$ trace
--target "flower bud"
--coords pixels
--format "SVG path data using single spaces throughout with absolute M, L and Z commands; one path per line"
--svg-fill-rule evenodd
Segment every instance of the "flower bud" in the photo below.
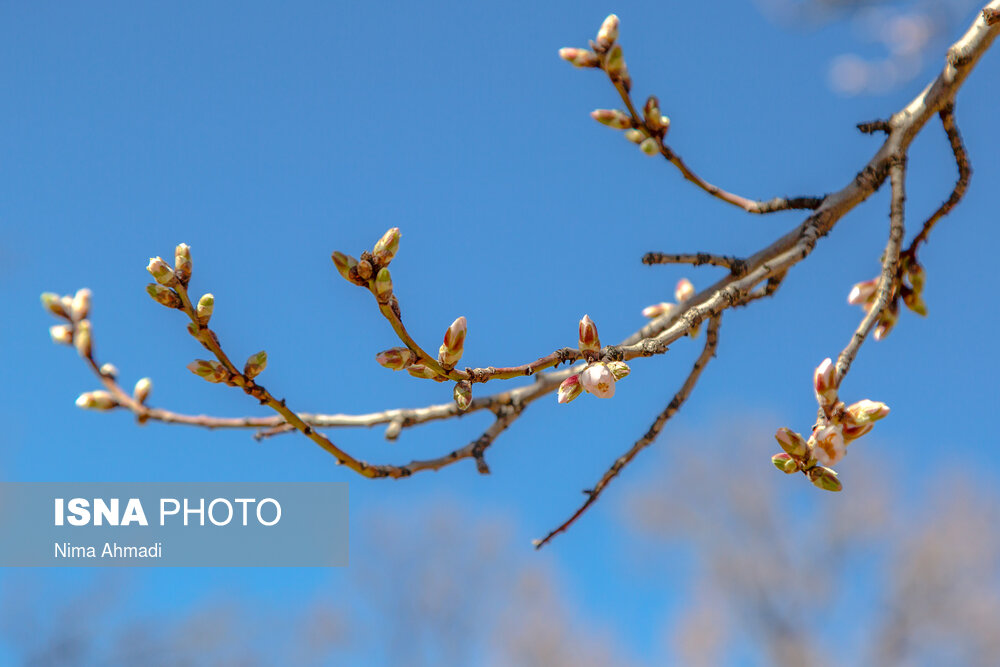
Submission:
M 69 345 L 73 343 L 73 331 L 70 325 L 52 325 L 49 330 L 53 343 Z
M 670 121 L 669 117 L 661 115 L 659 119 L 658 124 L 661 132 L 664 136 L 669 130 L 671 121 Z
M 373 267 L 370 261 L 363 257 L 357 264 L 357 276 L 364 281 L 368 281 L 373 275 Z
M 332 259 L 336 268 L 342 277 L 353 283 L 354 279 L 351 275 L 351 269 L 355 268 L 358 264 L 357 260 L 353 257 L 337 251 L 332 253 Z
M 157 282 L 162 285 L 169 287 L 176 285 L 178 282 L 174 270 L 160 257 L 150 258 L 147 269 Z
M 674 304 L 665 302 L 659 303 L 648 306 L 642 310 L 642 315 L 651 319 L 665 315 L 671 312 L 674 308 Z
M 871 302 L 874 298 L 877 291 L 878 283 L 878 278 L 866 281 L 857 283 L 852 288 L 848 296 L 848 303 L 851 305 L 861 305 Z
M 578 67 L 584 68 L 589 67 L 597 67 L 600 63 L 598 56 L 593 52 L 585 49 L 566 47 L 559 50 L 559 56 L 563 59 Z
M 910 291 L 905 294 L 903 298 L 903 302 L 910 310 L 919 315 L 926 317 L 928 312 L 925 302 L 918 292 L 914 291 Z
M 837 388 L 834 383 L 835 381 L 836 369 L 832 359 L 826 358 L 816 369 L 814 373 L 814 389 L 818 403 L 822 406 L 833 405 L 837 400 Z
M 898 312 L 892 307 L 896 304 L 892 304 L 881 313 L 879 323 L 876 327 L 874 333 L 874 337 L 876 341 L 882 341 L 891 331 L 898 319 Z
M 592 363 L 583 370 L 580 375 L 580 382 L 584 390 L 600 398 L 610 398 L 614 396 L 615 392 L 615 376 L 605 363 Z
M 69 318 L 69 313 L 62 305 L 60 296 L 51 292 L 46 292 L 41 295 L 41 301 L 44 308 L 54 315 L 65 318 Z
M 608 362 L 607 366 L 611 371 L 616 381 L 621 380 L 630 374 L 630 367 L 625 362 L 619 361 Z
M 622 49 L 619 44 L 615 44 L 608 53 L 605 63 L 604 69 L 611 78 L 620 80 L 627 76 L 627 69 L 624 58 Z
M 373 253 L 375 260 L 383 267 L 388 265 L 394 257 L 398 251 L 400 239 L 400 232 L 399 228 L 395 227 L 388 230 L 379 240 L 374 246 Z
M 212 316 L 214 308 L 214 295 L 210 293 L 204 295 L 200 298 L 196 307 L 196 314 L 198 321 L 201 326 L 207 326 Z
M 885 417 L 889 414 L 890 409 L 885 403 L 864 399 L 851 405 L 846 408 L 846 414 L 848 419 L 855 425 L 862 425 L 872 423 Z
M 824 465 L 833 465 L 840 461 L 846 453 L 846 444 L 844 439 L 841 424 L 831 424 L 814 432 L 810 440 L 815 458 Z
M 466 318 L 463 316 L 456 319 L 445 332 L 443 344 L 439 349 L 439 362 L 444 366 L 451 368 L 460 360 L 464 351 L 464 344 L 467 332 L 467 325 Z
M 923 267 L 915 262 L 911 262 L 907 268 L 907 273 L 911 285 L 914 291 L 918 294 L 922 293 L 925 282 L 926 273 Z
M 80 356 L 84 358 L 89 358 L 92 354 L 92 347 L 91 326 L 89 320 L 85 319 L 77 323 L 74 335 L 74 344 Z
M 423 379 L 435 379 L 439 377 L 438 373 L 432 369 L 421 364 L 413 364 L 406 369 L 411 376 Z
M 570 402 L 580 395 L 583 391 L 583 387 L 580 382 L 580 376 L 575 374 L 566 378 L 560 385 L 557 394 L 557 402 L 561 404 Z
M 117 379 L 119 372 L 116 366 L 111 363 L 102 364 L 99 370 L 100 374 L 106 377 L 113 379 Z
M 632 127 L 632 121 L 629 115 L 619 110 L 607 109 L 597 109 L 591 112 L 592 119 L 615 129 L 627 129 Z
M 190 247 L 186 243 L 182 243 L 176 246 L 175 253 L 175 274 L 177 278 L 182 285 L 186 285 L 190 279 L 192 270 L 192 264 L 190 251 Z
M 376 355 L 376 361 L 385 368 L 396 371 L 405 369 L 412 364 L 416 356 L 408 347 L 396 347 L 381 352 Z
M 599 354 L 601 347 L 596 325 L 587 314 L 579 321 L 579 350 L 586 356 Z
M 650 96 L 644 106 L 644 120 L 647 127 L 655 133 L 661 129 L 661 120 L 664 118 L 660 111 L 658 99 L 654 96 Z
M 463 412 L 471 406 L 472 400 L 472 387 L 470 381 L 463 380 L 456 383 L 453 393 L 454 399 L 460 412 Z
M 74 320 L 82 320 L 88 317 L 91 305 L 91 298 L 92 294 L 89 289 L 84 288 L 77 291 L 72 301 L 71 313 Z
M 110 393 L 99 389 L 98 391 L 86 392 L 80 395 L 75 402 L 78 407 L 86 409 L 101 410 L 101 411 L 113 409 L 118 404 Z
M 822 466 L 815 466 L 808 470 L 807 474 L 814 485 L 823 490 L 834 492 L 838 492 L 842 490 L 842 483 L 839 481 L 837 473 L 833 470 Z
M 786 453 L 779 453 L 781 454 L 776 454 L 771 457 L 772 464 L 779 470 L 788 474 L 790 474 L 798 471 L 798 462 Z
M 382 267 L 376 276 L 374 283 L 374 292 L 377 300 L 381 303 L 387 303 L 392 295 L 393 287 L 390 273 L 388 268 Z
M 648 138 L 648 135 L 642 130 L 633 128 L 626 131 L 624 135 L 627 140 L 636 144 L 640 144 Z
M 686 278 L 682 278 L 676 285 L 675 290 L 675 298 L 678 303 L 682 303 L 694 296 L 695 290 L 691 281 Z
M 193 373 L 213 383 L 223 382 L 229 380 L 230 374 L 220 362 L 203 360 L 196 360 L 186 366 Z
M 139 404 L 145 404 L 146 401 L 152 390 L 152 382 L 150 378 L 144 377 L 137 381 L 134 387 L 133 393 L 133 397 Z
M 393 441 L 397 439 L 401 432 L 403 427 L 403 420 L 395 419 L 388 424 L 384 433 L 384 437 L 388 440 Z
M 267 363 L 267 356 L 266 351 L 263 350 L 250 356 L 247 360 L 243 369 L 243 373 L 247 378 L 252 379 L 259 375 L 266 367 Z
M 600 49 L 607 49 L 618 39 L 619 23 L 619 19 L 615 14 L 611 14 L 605 19 L 600 28 L 595 42 Z
M 182 302 L 178 295 L 171 289 L 160 285 L 156 283 L 149 283 L 146 288 L 147 293 L 155 300 L 159 303 L 169 308 L 182 308 Z
M 640 143 L 639 146 L 640 150 L 645 154 L 651 156 L 658 154 L 660 151 L 659 145 L 656 139 L 652 138 L 647 138 Z
M 846 444 L 861 437 L 873 429 L 874 425 L 873 423 L 867 423 L 862 425 L 858 425 L 845 423 L 843 426 L 843 436 Z
M 798 459 L 804 460 L 808 457 L 809 449 L 807 442 L 801 435 L 785 427 L 780 427 L 775 434 L 775 438 L 784 451 L 791 456 Z

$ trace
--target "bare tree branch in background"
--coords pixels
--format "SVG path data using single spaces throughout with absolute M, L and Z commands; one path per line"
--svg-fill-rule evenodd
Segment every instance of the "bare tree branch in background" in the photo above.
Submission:
M 744 471 L 735 483 L 704 485 L 713 468 L 713 458 L 700 446 L 680 447 L 685 454 L 671 457 L 669 466 L 656 466 L 657 474 L 631 491 L 622 509 L 639 538 L 653 543 L 638 552 L 655 564 L 675 550 L 690 554 L 689 588 L 683 613 L 667 631 L 676 657 L 685 665 L 728 664 L 745 649 L 752 649 L 762 663 L 800 667 L 851 664 L 891 666 L 921 664 L 1000 665 L 1000 560 L 1000 502 L 995 492 L 965 472 L 941 472 L 930 489 L 897 489 L 885 475 L 859 470 L 850 495 L 813 497 L 818 504 L 801 497 L 800 489 L 773 486 L 759 473 L 747 454 L 760 446 L 739 433 L 720 438 L 732 467 Z
M 87 409 L 131 411 L 140 423 L 155 421 L 213 428 L 255 428 L 261 438 L 295 430 L 332 455 L 336 462 L 367 478 L 401 478 L 472 458 L 480 473 L 489 473 L 485 452 L 531 402 L 556 391 L 559 403 L 568 403 L 586 392 L 597 398 L 612 398 L 616 384 L 630 373 L 629 361 L 665 353 L 672 344 L 697 335 L 704 320 L 709 320 L 706 347 L 684 386 L 647 433 L 597 482 L 583 508 L 538 544 L 562 531 L 590 506 L 610 480 L 659 434 L 664 422 L 687 396 L 715 349 L 717 328 L 725 311 L 773 295 L 792 267 L 809 256 L 819 240 L 832 232 L 839 221 L 889 180 L 891 189 L 890 221 L 879 278 L 857 284 L 848 298 L 867 312 L 835 364 L 829 357 L 816 369 L 814 386 L 819 410 L 808 439 L 786 427 L 775 435 L 784 451 L 771 459 L 782 472 L 801 473 L 819 488 L 838 492 L 842 485 L 832 467 L 842 459 L 849 443 L 870 432 L 873 422 L 889 413 L 887 405 L 866 399 L 847 405 L 839 397 L 840 385 L 871 330 L 876 341 L 887 335 L 897 321 L 901 303 L 918 314 L 927 313 L 921 297 L 925 271 L 917 260 L 917 250 L 939 219 L 953 208 L 966 189 L 971 171 L 955 120 L 955 96 L 1000 31 L 992 17 L 1000 8 L 1000 0 L 992 0 L 948 53 L 941 73 L 905 107 L 886 120 L 863 124 L 863 130 L 887 135 L 868 163 L 840 189 L 825 195 L 778 196 L 760 200 L 727 191 L 704 178 L 666 142 L 670 124 L 655 95 L 637 103 L 619 37 L 619 18 L 610 15 L 588 48 L 563 48 L 559 55 L 577 67 L 603 73 L 625 108 L 593 111 L 596 121 L 620 131 L 646 155 L 661 157 L 695 187 L 726 204 L 757 214 L 797 210 L 809 211 L 807 218 L 766 246 L 739 258 L 702 252 L 648 253 L 645 262 L 703 264 L 727 269 L 727 274 L 696 294 L 692 283 L 682 279 L 675 292 L 676 303 L 659 303 L 645 309 L 650 321 L 617 345 L 601 346 L 595 323 L 584 315 L 574 345 L 542 352 L 542 356 L 515 366 L 460 366 L 469 324 L 460 316 L 445 331 L 443 343 L 436 351 L 415 339 L 407 329 L 390 264 L 400 248 L 400 229 L 391 229 L 358 259 L 340 252 L 332 253 L 336 269 L 346 281 L 367 291 L 402 345 L 375 355 L 381 366 L 451 386 L 453 402 L 414 409 L 393 409 L 365 415 L 319 415 L 299 412 L 258 381 L 268 361 L 264 351 L 251 355 L 243 365 L 235 363 L 210 325 L 215 303 L 214 295 L 188 292 L 193 270 L 189 246 L 178 245 L 173 265 L 156 256 L 147 266 L 155 281 L 146 288 L 153 300 L 186 316 L 188 332 L 212 357 L 191 362 L 189 370 L 208 381 L 237 388 L 277 413 L 268 418 L 185 415 L 147 406 L 152 381 L 143 377 L 130 393 L 119 383 L 115 366 L 97 362 L 89 313 L 91 293 L 83 288 L 75 296 L 43 295 L 44 306 L 61 321 L 50 330 L 54 342 L 73 345 L 104 387 L 81 395 L 76 404 Z M 409 426 L 483 410 L 492 412 L 496 420 L 478 437 L 437 457 L 400 464 L 369 463 L 342 449 L 321 428 L 386 424 L 386 437 L 393 439 Z M 905 164 L 911 142 L 935 116 L 939 116 L 953 148 L 960 179 L 945 204 L 929 217 L 905 251 Z M 532 384 L 473 398 L 476 385 L 530 377 Z

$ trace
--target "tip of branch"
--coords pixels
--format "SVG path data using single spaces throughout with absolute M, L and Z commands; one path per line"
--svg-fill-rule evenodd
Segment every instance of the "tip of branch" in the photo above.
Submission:
M 887 134 L 892 130 L 889 121 L 880 119 L 871 121 L 858 123 L 856 126 L 859 131 L 865 134 L 873 134 L 877 132 L 883 132 Z

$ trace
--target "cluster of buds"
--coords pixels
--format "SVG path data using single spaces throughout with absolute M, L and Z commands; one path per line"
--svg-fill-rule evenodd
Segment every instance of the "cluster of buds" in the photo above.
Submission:
M 852 305 L 860 305 L 864 310 L 868 314 L 874 306 L 876 302 L 880 278 L 873 279 L 854 284 L 848 296 L 848 303 Z M 894 294 L 890 299 L 887 305 L 883 310 L 876 324 L 873 336 L 876 341 L 880 341 L 886 337 L 897 322 L 899 310 L 898 299 Z
M 874 422 L 888 415 L 889 407 L 883 403 L 866 399 L 847 406 L 838 399 L 835 381 L 835 366 L 829 357 L 819 365 L 814 374 L 814 389 L 817 400 L 824 413 L 814 427 L 808 440 L 784 426 L 776 432 L 775 437 L 784 452 L 773 456 L 772 463 L 780 470 L 789 474 L 801 471 L 818 487 L 831 491 L 840 491 L 841 485 L 835 472 L 826 466 L 836 465 L 846 454 L 848 445 L 872 430 Z
M 376 361 L 382 366 L 391 370 L 407 370 L 411 376 L 423 379 L 446 380 L 445 375 L 427 363 L 421 363 L 421 357 L 418 352 L 408 347 L 395 347 L 379 352 L 376 356 Z M 463 316 L 456 319 L 445 332 L 442 345 L 439 347 L 437 363 L 447 374 L 460 360 L 464 352 L 464 345 L 467 333 L 467 319 Z M 464 400 L 459 398 L 459 393 L 468 396 L 471 402 L 471 385 L 459 391 L 456 387 L 456 402 L 462 407 Z
M 595 39 L 590 42 L 590 49 L 566 47 L 559 50 L 560 57 L 577 67 L 588 68 L 602 68 L 612 80 L 622 85 L 627 92 L 631 87 L 631 79 L 624 58 L 622 48 L 617 42 L 620 22 L 617 16 L 613 14 L 607 17 L 602 24 Z
M 689 300 L 695 295 L 695 289 L 691 281 L 686 278 L 682 278 L 677 283 L 675 289 L 675 297 L 676 303 L 661 302 L 657 304 L 650 305 L 643 309 L 642 315 L 648 318 L 653 319 L 669 314 Z M 693 338 L 698 334 L 700 327 L 695 325 L 689 332 L 689 336 Z
M 580 373 L 571 375 L 560 384 L 556 399 L 560 403 L 568 403 L 585 391 L 599 398 L 612 398 L 615 393 L 615 383 L 630 374 L 630 367 L 622 361 L 607 362 L 599 361 L 601 347 L 596 326 L 592 319 L 585 315 L 579 323 L 579 350 L 588 364 Z
M 637 144 L 643 153 L 652 156 L 660 153 L 664 138 L 670 126 L 670 118 L 661 114 L 658 100 L 655 96 L 651 96 L 647 99 L 644 109 L 644 120 L 642 124 L 625 132 L 625 138 L 631 142 Z
M 644 108 L 644 121 L 640 123 L 636 122 L 628 113 L 615 109 L 598 109 L 591 112 L 591 116 L 597 121 L 614 129 L 625 130 L 624 135 L 627 140 L 638 145 L 641 151 L 648 155 L 656 155 L 661 152 L 662 140 L 669 128 L 670 122 L 669 118 L 661 114 L 658 99 L 654 96 L 649 96 Z
M 578 67 L 600 68 L 604 70 L 612 81 L 619 85 L 627 92 L 631 89 L 631 80 L 625 61 L 622 48 L 618 42 L 619 18 L 612 14 L 605 19 L 596 38 L 590 45 L 592 50 L 576 48 L 564 48 L 559 51 L 560 57 Z M 624 130 L 626 138 L 639 146 L 643 153 L 650 155 L 660 154 L 663 148 L 663 139 L 669 129 L 670 119 L 661 113 L 659 102 L 654 95 L 646 100 L 641 119 L 617 109 L 597 109 L 590 114 L 595 120 L 615 129 Z
M 642 310 L 642 316 L 652 319 L 669 314 L 679 305 L 693 297 L 695 293 L 694 287 L 690 280 L 686 278 L 681 278 L 678 282 L 675 288 L 675 299 L 677 303 L 662 302 L 648 306 Z
M 780 471 L 790 474 L 801 471 L 808 477 L 813 484 L 822 489 L 835 492 L 842 490 L 842 485 L 835 471 L 818 463 L 811 441 L 807 442 L 800 434 L 794 432 L 782 426 L 775 434 L 775 438 L 784 451 L 771 457 L 772 464 Z
M 590 112 L 590 117 L 602 124 L 617 130 L 625 130 L 625 138 L 638 145 L 640 150 L 647 155 L 658 155 L 663 144 L 663 139 L 670 127 L 670 119 L 660 113 L 660 102 L 651 94 L 643 109 L 644 121 L 640 123 L 635 122 L 630 115 L 618 109 L 596 109 Z
M 89 318 L 91 307 L 92 293 L 88 288 L 79 289 L 73 296 L 62 296 L 49 292 L 41 294 L 41 299 L 44 309 L 66 322 L 50 327 L 50 334 L 54 343 L 74 346 L 82 358 L 93 359 L 93 349 L 91 325 Z M 85 409 L 102 410 L 111 410 L 120 404 L 109 391 L 97 390 L 81 394 L 76 401 L 77 406 Z M 133 396 L 137 403 L 144 404 L 153 388 L 151 378 L 142 378 L 135 384 Z M 118 370 L 112 363 L 104 363 L 98 368 L 99 375 L 116 382 L 118 377 Z M 188 267 L 190 267 L 190 259 L 188 254 Z
M 165 307 L 179 309 L 183 307 L 183 302 L 175 288 L 186 288 L 191 278 L 192 264 L 190 248 L 187 244 L 181 243 L 175 248 L 175 262 L 172 266 L 160 257 L 150 258 L 147 269 L 156 282 L 147 284 L 146 290 L 150 297 Z
M 900 308 L 900 300 L 911 311 L 921 316 L 927 316 L 927 306 L 922 296 L 925 279 L 924 268 L 910 255 L 903 255 L 900 260 L 898 288 L 891 294 L 887 305 L 881 314 L 875 328 L 873 336 L 877 342 L 886 337 L 898 320 Z M 848 304 L 861 306 L 867 314 L 874 307 L 877 296 L 880 279 L 875 278 L 853 285 L 848 297 Z
M 394 227 L 386 231 L 375 244 L 372 250 L 362 252 L 360 260 L 338 251 L 333 252 L 331 257 L 339 274 L 346 280 L 357 285 L 372 288 L 381 303 L 387 303 L 392 297 L 392 283 L 387 268 L 397 253 L 401 236 L 399 228 Z M 369 284 L 374 276 L 374 285 Z
M 90 322 L 88 318 L 90 313 L 92 293 L 88 288 L 79 289 L 73 296 L 66 295 L 62 296 L 50 292 L 42 293 L 41 298 L 43 307 L 50 313 L 64 322 L 51 326 L 49 330 L 52 341 L 57 344 L 74 345 L 81 357 L 90 358 L 93 352 Z

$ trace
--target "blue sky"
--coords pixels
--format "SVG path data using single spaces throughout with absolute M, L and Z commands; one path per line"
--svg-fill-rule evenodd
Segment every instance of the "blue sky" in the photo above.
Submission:
M 518 364 L 575 342 L 577 320 L 589 312 L 607 343 L 640 327 L 643 306 L 666 299 L 682 274 L 703 286 L 717 277 L 715 268 L 644 267 L 638 260 L 647 250 L 749 254 L 800 221 L 797 212 L 755 218 L 713 200 L 587 116 L 592 108 L 614 106 L 615 93 L 599 73 L 574 69 L 555 57 L 560 46 L 584 46 L 609 10 L 621 15 L 623 44 L 639 97 L 655 92 L 673 123 L 669 143 L 705 178 L 749 197 L 820 194 L 843 187 L 878 147 L 853 126 L 903 107 L 938 68 L 939 56 L 916 81 L 877 97 L 843 98 L 830 93 L 825 75 L 829 59 L 846 50 L 864 50 L 844 23 L 798 33 L 768 23 L 749 2 L 725 9 L 698 3 L 583 2 L 569 3 L 329 3 L 141 6 L 9 2 L 0 9 L 2 99 L 0 292 L 7 311 L 0 334 L 6 364 L 0 409 L 5 425 L 0 476 L 11 481 L 350 481 L 354 564 L 374 558 L 363 536 L 369 518 L 383 512 L 420 524 L 426 502 L 458 503 L 470 527 L 499 515 L 511 523 L 511 542 L 523 550 L 573 510 L 584 489 L 643 431 L 679 385 L 697 350 L 682 340 L 665 357 L 637 362 L 613 401 L 538 402 L 489 450 L 490 477 L 466 463 L 399 482 L 362 481 L 303 438 L 287 435 L 257 444 L 247 433 L 214 433 L 153 424 L 139 429 L 126 415 L 81 412 L 72 401 L 97 384 L 70 349 L 52 346 L 38 293 L 91 287 L 97 356 L 118 366 L 126 384 L 147 374 L 155 381 L 151 404 L 184 412 L 241 415 L 259 410 L 240 393 L 199 381 L 184 366 L 202 352 L 185 333 L 181 317 L 155 305 L 145 293 L 147 259 L 186 241 L 193 248 L 193 290 L 215 293 L 215 329 L 234 358 L 267 349 L 266 385 L 300 411 L 355 412 L 445 402 L 451 390 L 379 368 L 372 357 L 395 341 L 367 295 L 339 279 L 328 257 L 334 249 L 357 255 L 392 225 L 404 233 L 392 274 L 410 330 L 430 347 L 458 314 L 470 321 L 465 360 L 477 366 Z M 998 318 L 987 287 L 998 235 L 990 184 L 1000 178 L 995 126 L 1000 60 L 990 52 L 959 95 L 956 113 L 976 171 L 966 201 L 942 223 L 921 255 L 928 272 L 926 321 L 906 313 L 885 343 L 866 345 L 844 386 L 845 399 L 882 399 L 894 408 L 871 457 L 849 456 L 839 469 L 848 491 L 853 467 L 874 465 L 921 480 L 961 455 L 984 477 L 996 476 L 992 349 Z M 705 434 L 705 453 L 725 462 L 727 443 L 709 437 L 748 415 L 773 426 L 758 433 L 756 458 L 764 467 L 775 448 L 770 433 L 780 424 L 807 431 L 814 415 L 811 369 L 844 346 L 861 313 L 844 302 L 851 284 L 875 275 L 888 224 L 884 191 L 853 212 L 786 281 L 776 298 L 726 316 L 718 354 L 688 405 L 656 446 L 669 451 L 672 430 Z M 657 625 L 681 599 L 668 579 L 650 587 L 624 575 L 640 548 L 620 525 L 619 494 L 633 481 L 656 473 L 641 457 L 587 516 L 539 557 L 560 571 L 579 612 L 624 638 L 638 657 L 654 655 Z M 294 607 L 325 585 L 336 591 L 352 571 L 148 569 L 130 572 L 131 607 L 177 613 L 213 595 L 233 596 L 263 606 Z M 409 429 L 395 444 L 368 430 L 334 432 L 334 441 L 367 460 L 398 463 L 451 449 L 479 435 L 487 418 Z M 911 230 L 947 196 L 956 176 L 943 131 L 932 125 L 917 140 L 910 155 L 907 200 Z M 94 582 L 95 572 L 69 569 L 27 573 L 52 598 Z M 773 484 L 805 483 L 773 474 Z

